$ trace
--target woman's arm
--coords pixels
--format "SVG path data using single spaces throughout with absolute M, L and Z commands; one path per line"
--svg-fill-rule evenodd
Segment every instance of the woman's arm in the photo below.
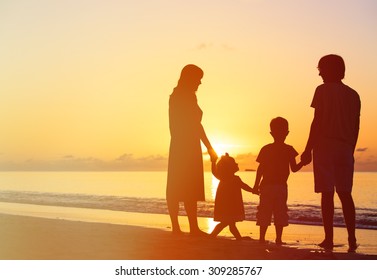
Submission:
M 206 147 L 211 158 L 212 163 L 213 162 L 216 161 L 218 157 L 211 144 L 210 143 L 208 138 L 204 130 L 204 128 L 200 123 L 200 138 L 203 143 Z

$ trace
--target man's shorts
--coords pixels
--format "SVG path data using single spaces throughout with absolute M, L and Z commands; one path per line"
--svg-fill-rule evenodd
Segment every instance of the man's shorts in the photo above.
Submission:
M 257 225 L 264 226 L 268 226 L 271 224 L 272 216 L 273 214 L 274 220 L 274 224 L 280 226 L 288 226 L 288 217 L 287 198 L 288 194 L 286 185 L 266 185 L 261 188 L 260 201 L 258 208 L 257 215 Z
M 320 140 L 313 150 L 313 166 L 314 172 L 315 192 L 331 192 L 335 191 L 340 192 L 352 192 L 354 166 L 353 147 L 346 143 L 331 139 Z

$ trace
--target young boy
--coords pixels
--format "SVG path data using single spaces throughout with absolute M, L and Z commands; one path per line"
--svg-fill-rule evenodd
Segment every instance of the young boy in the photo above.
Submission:
M 360 112 L 361 104 L 359 94 L 354 90 L 341 82 L 345 75 L 345 64 L 343 58 L 337 55 L 332 54 L 322 57 L 319 61 L 318 66 L 319 74 L 323 80 L 323 84 L 317 87 L 314 96 L 311 106 L 315 109 L 314 117 L 312 123 L 309 136 L 305 150 L 300 159 L 306 164 L 311 162 L 313 150 L 313 166 L 315 186 L 315 193 L 321 193 L 321 206 L 323 223 L 325 234 L 325 239 L 318 246 L 331 250 L 333 247 L 333 226 L 334 204 L 334 192 L 336 191 L 341 201 L 344 218 L 348 233 L 349 252 L 354 252 L 358 246 L 356 242 L 355 231 L 355 207 L 351 193 L 353 182 L 354 160 L 354 154 L 359 132 Z
M 283 245 L 282 238 L 283 227 L 288 226 L 287 201 L 287 181 L 290 171 L 297 172 L 303 166 L 302 162 L 297 164 L 295 159 L 298 154 L 292 146 L 285 144 L 285 140 L 288 134 L 288 121 L 280 116 L 271 121 L 270 125 L 272 138 L 274 138 L 274 142 L 263 147 L 260 152 L 256 160 L 259 164 L 256 175 L 255 186 L 254 184 L 253 193 L 260 194 L 260 201 L 257 214 L 257 223 L 260 227 L 260 235 L 259 242 L 265 243 L 265 235 L 268 227 L 271 223 L 272 214 L 274 217 L 274 223 L 276 231 L 276 239 L 275 241 L 277 245 Z

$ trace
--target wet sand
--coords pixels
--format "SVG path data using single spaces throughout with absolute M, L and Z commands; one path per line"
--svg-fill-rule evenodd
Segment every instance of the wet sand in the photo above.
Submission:
M 205 237 L 193 237 L 187 233 L 176 236 L 169 231 L 169 219 L 167 215 L 131 213 L 126 213 L 119 218 L 120 222 L 109 221 L 105 214 L 102 219 L 93 220 L 89 218 L 85 221 L 67 217 L 58 216 L 54 213 L 53 217 L 33 217 L 21 215 L 0 214 L 0 259 L 5 260 L 241 260 L 245 259 L 268 260 L 376 260 L 377 256 L 374 252 L 374 244 L 361 245 L 357 253 L 347 253 L 347 246 L 339 243 L 332 253 L 320 250 L 313 241 L 321 237 L 322 227 L 298 225 L 291 225 L 287 227 L 283 236 L 288 244 L 284 246 L 277 246 L 272 242 L 265 244 L 260 244 L 257 240 L 258 232 L 254 222 L 244 222 L 238 223 L 240 232 L 251 237 L 251 241 L 237 241 L 232 238 L 229 232 L 225 231 L 216 239 Z M 375 231 L 364 230 L 361 239 L 364 243 L 373 240 L 375 236 Z M 202 229 L 209 230 L 214 225 L 209 218 L 200 218 L 199 222 Z M 183 231 L 187 231 L 187 217 L 180 217 Z M 273 241 L 274 229 L 270 227 L 267 238 Z M 336 233 L 345 231 L 345 229 L 336 229 Z

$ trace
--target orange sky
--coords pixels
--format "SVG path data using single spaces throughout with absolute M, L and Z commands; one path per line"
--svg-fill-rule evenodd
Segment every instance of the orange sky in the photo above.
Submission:
M 269 121 L 276 116 L 284 116 L 290 123 L 290 133 L 286 142 L 294 146 L 299 152 L 303 151 L 313 114 L 310 104 L 316 86 L 322 83 L 316 68 L 319 57 L 331 53 L 341 54 L 345 60 L 347 69 L 344 82 L 358 91 L 362 100 L 361 131 L 356 155 L 358 170 L 377 170 L 377 135 L 375 131 L 377 116 L 374 108 L 377 104 L 375 74 L 377 39 L 374 31 L 377 24 L 377 4 L 374 0 L 336 1 L 261 0 L 173 1 L 166 0 L 146 1 L 92 1 L 86 0 L 51 1 L 19 1 L 0 1 L 0 170 L 17 169 L 99 169 L 155 169 L 164 170 L 169 146 L 168 114 L 168 98 L 178 79 L 181 68 L 188 63 L 198 64 L 204 71 L 204 77 L 197 93 L 199 103 L 204 112 L 203 124 L 211 141 L 219 153 L 226 152 L 237 155 L 247 169 L 255 167 L 254 157 L 262 146 L 270 142 Z

